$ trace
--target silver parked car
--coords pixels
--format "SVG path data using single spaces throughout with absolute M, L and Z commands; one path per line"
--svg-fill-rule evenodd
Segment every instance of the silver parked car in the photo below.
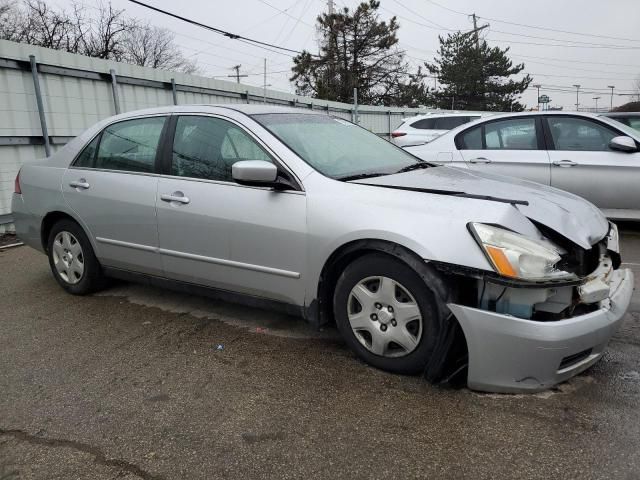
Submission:
M 469 169 L 475 171 L 507 175 L 549 185 L 578 195 L 595 204 L 610 218 L 640 220 L 640 132 L 613 119 L 588 113 L 546 112 L 534 113 L 522 113 L 495 115 L 457 128 L 431 142 L 419 146 L 407 147 L 411 153 L 425 160 Z
M 46 253 L 55 279 L 68 293 L 86 294 L 101 288 L 107 276 L 144 281 L 261 305 L 265 304 L 301 315 L 317 325 L 334 320 L 349 347 L 367 363 L 394 373 L 423 373 L 433 381 L 464 373 L 472 389 L 506 392 L 541 390 L 581 372 L 599 359 L 629 305 L 633 286 L 633 273 L 620 267 L 617 230 L 595 206 L 573 195 L 533 183 L 429 164 L 356 125 L 324 114 L 277 107 L 241 105 L 219 106 L 193 105 L 132 112 L 104 120 L 80 135 L 50 158 L 23 165 L 16 181 L 13 209 L 17 233 L 29 245 Z

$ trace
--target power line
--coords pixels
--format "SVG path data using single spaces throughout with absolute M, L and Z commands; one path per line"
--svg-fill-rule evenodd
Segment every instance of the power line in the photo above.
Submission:
M 257 0 L 264 4 L 286 15 L 292 19 L 311 27 L 315 27 L 314 26 L 292 15 L 287 12 L 287 9 L 283 10 L 275 6 L 264 0 Z
M 479 16 L 482 19 L 499 23 L 521 27 L 567 34 L 583 36 L 606 39 L 618 40 L 636 42 L 640 42 L 640 39 L 636 39 L 603 35 L 586 33 L 580 32 L 576 32 L 533 25 L 525 24 L 492 18 L 491 17 Z M 469 14 L 461 11 L 455 10 L 440 4 L 432 0 L 425 0 L 428 2 L 440 8 L 460 15 L 469 16 Z
M 491 29 L 492 32 L 521 37 L 553 41 L 566 42 L 576 44 L 580 44 L 590 46 L 596 46 L 602 48 L 609 47 L 619 49 L 635 49 L 640 48 L 640 46 L 635 46 L 633 47 L 620 45 L 595 43 L 591 42 L 586 42 L 575 40 L 544 37 L 519 33 L 509 32 L 499 30 Z
M 576 48 L 590 48 L 620 50 L 636 50 L 640 49 L 640 46 L 629 47 L 623 46 L 594 45 L 578 45 L 556 44 L 552 44 L 531 42 L 527 42 L 505 39 L 490 38 L 492 39 L 489 39 L 495 42 L 507 43 L 512 44 L 512 43 L 539 46 L 553 47 Z
M 549 74 L 529 72 L 520 72 L 524 74 L 543 76 L 551 77 L 574 78 L 579 77 L 579 78 L 599 80 L 628 80 L 632 81 L 636 78 L 623 78 L 601 77 L 593 77 L 581 75 L 565 75 Z
M 450 29 L 445 27 L 427 18 L 415 11 L 411 9 L 397 0 L 392 0 L 402 8 L 408 11 L 414 15 L 428 22 L 438 28 L 444 30 L 452 30 Z
M 252 44 L 261 48 L 270 47 L 265 49 L 274 48 L 280 50 L 298 54 L 302 53 L 302 52 L 277 45 L 236 34 L 192 20 L 156 7 L 144 3 L 138 0 L 128 0 L 131 2 L 160 13 L 186 22 L 232 39 L 241 41 Z

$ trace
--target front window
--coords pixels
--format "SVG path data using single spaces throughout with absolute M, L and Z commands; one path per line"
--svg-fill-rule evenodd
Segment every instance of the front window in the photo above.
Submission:
M 252 116 L 312 167 L 326 176 L 338 179 L 360 175 L 377 174 L 392 174 L 410 165 L 416 164 L 419 160 L 400 148 L 364 129 L 344 120 L 324 115 L 290 113 L 292 114 L 261 114 Z
M 609 141 L 618 134 L 615 131 L 597 122 L 587 119 L 575 117 L 555 116 L 549 116 L 547 120 L 550 132 L 552 137 L 555 150 L 570 151 L 605 151 L 609 150 Z
M 173 145 L 171 174 L 176 176 L 232 182 L 232 166 L 235 162 L 243 160 L 262 160 L 271 162 L 270 156 L 245 132 L 231 122 L 219 118 L 203 116 L 179 116 L 177 122 Z

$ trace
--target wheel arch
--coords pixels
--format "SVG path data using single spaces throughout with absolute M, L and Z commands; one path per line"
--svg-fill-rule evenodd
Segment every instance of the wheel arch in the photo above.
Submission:
M 82 228 L 90 242 L 95 252 L 96 250 L 93 239 L 85 225 L 76 217 L 68 212 L 60 210 L 54 210 L 47 213 L 43 218 L 41 222 L 40 234 L 40 238 L 43 250 L 48 254 L 48 241 L 51 230 L 58 221 L 66 219 L 72 221 Z
M 425 272 L 436 270 L 416 252 L 402 245 L 392 241 L 376 239 L 359 239 L 344 244 L 334 250 L 323 266 L 318 283 L 317 297 L 313 302 L 314 309 L 312 321 L 318 326 L 335 321 L 333 314 L 333 297 L 338 277 L 351 262 L 365 255 L 372 253 L 383 253 L 401 261 L 416 271 L 421 277 L 425 278 Z M 440 354 L 440 360 L 430 365 L 424 373 L 425 377 L 432 382 L 445 381 L 455 383 L 462 381 L 466 383 L 466 362 L 468 357 L 467 340 L 459 322 L 450 311 L 448 317 L 448 325 L 437 347 Z M 436 271 L 439 282 L 429 284 L 446 303 L 459 294 L 457 290 L 459 282 L 455 282 L 452 274 L 440 271 Z
M 416 252 L 402 245 L 392 241 L 372 238 L 365 238 L 350 241 L 336 248 L 325 261 L 318 280 L 316 296 L 310 307 L 315 307 L 313 323 L 320 325 L 333 322 L 332 301 L 335 289 L 336 281 L 347 265 L 363 255 L 376 252 L 386 254 L 400 260 L 408 265 L 419 273 L 424 268 L 425 262 Z

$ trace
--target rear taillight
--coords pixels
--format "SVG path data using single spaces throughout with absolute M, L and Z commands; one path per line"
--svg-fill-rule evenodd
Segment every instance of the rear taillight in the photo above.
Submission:
M 406 132 L 399 131 L 395 131 L 391 133 L 392 138 L 396 138 L 398 137 L 405 136 L 406 134 Z
M 20 173 L 19 171 L 15 179 L 14 189 L 14 193 L 18 194 L 22 194 L 21 190 L 20 181 Z

